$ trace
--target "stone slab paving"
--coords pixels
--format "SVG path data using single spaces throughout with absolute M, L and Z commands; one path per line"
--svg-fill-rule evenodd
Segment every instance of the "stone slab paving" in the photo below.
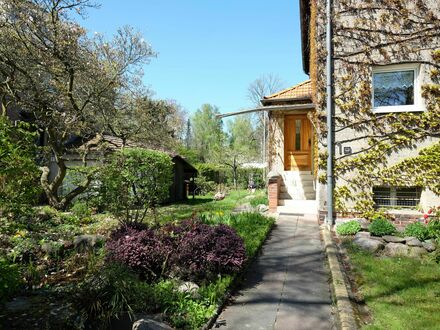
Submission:
M 218 318 L 219 324 L 226 323 L 218 327 L 222 329 L 234 329 L 238 330 L 247 329 L 260 330 L 273 329 L 314 329 L 336 329 L 330 295 L 329 276 L 325 263 L 325 259 L 316 216 L 290 215 L 281 215 L 277 221 L 276 225 L 264 247 L 261 255 L 249 269 L 246 282 L 236 296 L 232 304 L 225 309 Z

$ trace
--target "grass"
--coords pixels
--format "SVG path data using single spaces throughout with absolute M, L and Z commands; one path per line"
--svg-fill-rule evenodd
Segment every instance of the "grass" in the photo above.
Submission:
M 203 196 L 198 196 L 194 199 L 190 198 L 186 201 L 160 207 L 158 210 L 162 223 L 164 223 L 175 220 L 180 220 L 188 218 L 195 214 L 199 214 L 203 212 L 228 212 L 233 210 L 233 209 L 241 204 L 246 202 L 246 196 L 250 196 L 247 190 L 232 190 L 226 195 L 225 199 L 218 201 L 213 200 L 214 195 L 210 194 Z
M 406 258 L 378 258 L 367 252 L 361 250 L 350 243 L 344 243 L 350 257 L 357 283 L 366 303 L 372 314 L 372 323 L 364 326 L 364 329 L 440 329 L 440 265 L 432 261 Z

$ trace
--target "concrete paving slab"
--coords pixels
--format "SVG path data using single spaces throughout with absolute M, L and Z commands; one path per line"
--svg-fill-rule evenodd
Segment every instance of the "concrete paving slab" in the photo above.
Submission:
M 325 266 L 323 248 L 319 233 L 319 227 L 315 216 L 281 215 L 271 235 L 263 248 L 262 254 L 249 269 L 246 282 L 243 287 L 237 294 L 232 304 L 221 313 L 218 320 L 225 320 L 226 324 L 219 329 L 254 329 L 258 330 L 275 329 L 279 330 L 296 329 L 336 329 L 332 309 L 332 304 L 330 296 L 329 275 Z

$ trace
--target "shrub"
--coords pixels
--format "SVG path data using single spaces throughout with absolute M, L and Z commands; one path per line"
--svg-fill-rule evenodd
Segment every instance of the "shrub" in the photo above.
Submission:
M 246 259 L 246 255 L 243 241 L 232 228 L 224 224 L 211 226 L 198 222 L 187 222 L 183 225 L 187 228 L 179 236 L 179 238 L 175 253 L 172 258 L 173 269 L 183 278 L 197 280 L 216 277 L 219 274 L 229 274 L 238 271 L 242 266 Z
M 170 245 L 166 240 L 162 240 L 160 236 L 154 231 L 145 227 L 141 224 L 136 224 L 132 225 L 125 225 L 113 232 L 106 244 L 106 248 L 109 253 L 109 259 L 125 265 L 142 275 L 144 278 L 153 279 L 160 277 L 164 272 L 165 263 L 172 250 Z
M 257 196 L 251 199 L 250 202 L 251 206 L 255 207 L 261 204 L 268 205 L 268 199 L 267 195 L 263 195 L 265 196 Z
M 336 231 L 339 235 L 354 235 L 360 231 L 361 230 L 361 226 L 359 222 L 355 220 L 353 220 L 339 225 L 337 226 Z
M 412 236 L 417 238 L 422 241 L 426 240 L 428 237 L 428 228 L 419 222 L 415 222 L 417 223 L 412 223 L 406 226 L 405 230 L 404 232 L 406 236 Z
M 240 269 L 246 258 L 243 241 L 232 228 L 224 224 L 211 226 L 192 220 L 186 220 L 177 225 L 169 224 L 160 229 L 152 230 L 142 225 L 130 226 L 126 225 L 112 233 L 111 237 L 107 242 L 106 247 L 109 253 L 109 259 L 124 264 L 148 279 L 157 279 L 166 275 L 176 275 L 181 278 L 195 280 L 209 279 L 220 274 L 229 274 Z
M 433 219 L 429 221 L 427 225 L 427 232 L 428 237 L 433 239 L 440 240 L 440 220 L 438 219 Z
M 86 202 L 82 201 L 77 201 L 71 208 L 71 212 L 77 217 L 80 219 L 87 218 L 91 217 L 92 213 L 90 208 Z
M 105 208 L 117 216 L 123 222 L 141 222 L 146 216 L 147 210 L 152 210 L 155 217 L 155 207 L 160 203 L 164 202 L 169 196 L 169 190 L 172 183 L 172 175 L 173 163 L 170 157 L 166 154 L 161 152 L 136 148 L 131 149 L 125 149 L 112 155 L 110 163 L 104 166 L 100 179 L 99 191 L 101 195 L 101 200 Z
M 23 283 L 17 265 L 11 264 L 3 258 L 0 258 L 0 304 L 6 300 L 11 297 L 11 295 L 15 293 L 20 287 Z
M 136 275 L 129 271 L 126 267 L 112 263 L 99 269 L 98 272 L 88 275 L 73 291 L 71 297 L 75 307 L 79 309 L 83 322 L 86 321 L 90 328 L 101 329 L 107 329 L 109 323 L 112 319 L 122 317 L 126 312 L 132 317 L 134 312 L 140 311 L 145 312 L 149 308 L 154 305 L 152 288 L 147 284 L 139 280 Z
M 392 223 L 385 219 L 380 217 L 373 219 L 372 223 L 368 226 L 368 229 L 372 235 L 377 236 L 391 235 L 392 234 L 396 232 L 396 228 L 395 227 Z
M 208 193 L 213 192 L 216 190 L 217 184 L 213 181 L 207 181 L 207 179 L 205 176 L 199 175 L 195 178 L 195 182 L 198 189 L 198 193 L 202 194 L 200 195 L 205 195 Z
M 223 179 L 222 174 L 225 170 L 221 165 L 210 163 L 200 163 L 196 165 L 196 167 L 198 171 L 198 176 L 200 177 L 204 177 L 206 181 L 210 182 L 214 182 L 216 184 L 222 183 Z
M 28 123 L 19 122 L 15 127 L 6 116 L 0 116 L 0 213 L 9 214 L 27 213 L 38 200 L 38 196 L 41 191 L 39 183 L 39 172 L 35 160 L 35 155 L 36 149 L 34 141 L 36 134 L 30 132 L 30 127 Z

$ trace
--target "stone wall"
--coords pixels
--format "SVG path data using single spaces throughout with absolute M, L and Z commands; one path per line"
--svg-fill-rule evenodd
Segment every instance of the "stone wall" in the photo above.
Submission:
M 364 81 L 355 81 L 356 75 L 349 76 L 354 71 L 359 70 L 371 77 L 373 64 L 377 66 L 407 62 L 415 62 L 420 63 L 420 73 L 419 77 L 421 84 L 431 83 L 429 72 L 431 67 L 426 64 L 431 58 L 431 49 L 419 40 L 413 40 L 396 46 L 388 47 L 388 56 L 381 52 L 371 52 L 366 65 L 366 53 L 361 53 L 347 59 L 344 54 L 359 51 L 361 47 L 358 40 L 337 34 L 334 40 L 334 68 L 336 85 L 335 92 L 336 105 L 335 112 L 335 118 L 346 118 L 349 123 L 351 116 L 338 105 L 340 100 L 344 99 L 345 88 L 347 84 L 353 86 L 352 93 L 360 93 L 358 89 Z M 326 81 L 325 72 L 326 49 L 325 44 L 325 0 L 311 0 L 312 16 L 311 21 L 313 25 L 310 30 L 311 41 L 310 68 L 313 85 L 316 89 L 316 94 L 314 98 L 318 113 L 325 114 L 325 99 L 326 95 L 325 86 Z M 335 152 L 335 158 L 348 157 L 343 154 L 344 147 L 350 147 L 353 154 L 368 148 L 368 127 L 361 131 L 350 129 L 339 130 L 342 127 L 336 127 L 335 140 L 337 146 Z M 368 4 L 355 1 L 335 1 L 335 31 L 339 26 L 350 27 L 359 24 L 359 11 L 350 12 L 347 8 L 347 3 L 359 7 Z M 439 141 L 434 138 L 429 138 L 418 143 L 415 147 L 401 150 L 388 156 L 388 167 L 412 156 L 416 156 L 421 149 Z M 425 188 L 421 197 L 421 206 L 426 208 L 430 206 L 440 204 L 440 197 Z M 326 184 L 317 184 L 317 196 L 320 211 L 326 209 Z M 355 169 L 336 182 L 337 187 L 343 185 L 350 181 L 356 180 L 357 174 Z M 428 9 L 433 10 L 440 15 L 440 8 L 437 0 L 425 0 Z M 325 134 L 320 134 L 319 150 L 321 154 L 326 152 L 326 139 Z M 415 6 L 420 6 L 414 1 L 405 0 L 401 2 L 409 10 L 415 10 Z M 430 39 L 429 43 L 436 44 L 440 49 L 440 36 L 435 39 Z M 367 5 L 374 5 L 383 6 L 383 1 L 374 0 Z M 354 203 L 347 201 L 348 210 L 353 209 Z M 353 111 L 359 111 L 359 104 L 353 104 Z M 384 12 L 378 11 L 377 16 L 378 22 Z M 321 169 L 318 175 L 325 175 L 325 170 Z M 404 27 L 395 26 L 396 32 Z M 366 83 L 371 84 L 371 80 Z M 342 141 L 346 141 L 339 145 Z

